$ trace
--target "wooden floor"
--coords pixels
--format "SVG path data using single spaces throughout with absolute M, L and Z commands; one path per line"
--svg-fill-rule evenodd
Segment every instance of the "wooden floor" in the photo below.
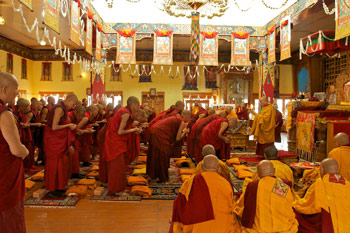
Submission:
M 87 199 L 82 199 L 75 208 L 25 208 L 25 216 L 27 233 L 103 233 L 107 232 L 124 233 L 165 233 L 169 231 L 169 221 L 171 218 L 173 201 L 155 200 L 146 200 L 136 203 L 92 202 Z

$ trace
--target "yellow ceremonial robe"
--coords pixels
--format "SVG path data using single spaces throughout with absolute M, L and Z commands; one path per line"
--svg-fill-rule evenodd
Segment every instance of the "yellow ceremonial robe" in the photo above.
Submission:
M 219 174 L 225 178 L 230 182 L 231 182 L 231 173 L 227 165 L 223 161 L 219 160 L 219 169 L 218 174 Z M 195 170 L 194 175 L 200 174 L 204 172 L 203 167 L 202 168 L 203 161 L 200 161 L 197 165 Z
M 304 197 L 295 201 L 294 208 L 299 212 L 305 214 L 312 214 L 321 213 L 321 209 L 327 211 L 331 216 L 334 233 L 343 233 L 350 232 L 350 223 L 349 219 L 350 213 L 350 203 L 349 199 L 350 195 L 350 184 L 346 179 L 344 184 L 331 181 L 330 177 L 331 175 L 327 174 L 322 178 L 318 178 L 315 183 L 311 185 Z
M 273 143 L 275 140 L 275 133 L 276 115 L 276 111 L 271 104 L 268 104 L 268 105 L 262 108 L 261 113 L 255 115 L 255 117 L 250 134 L 250 135 L 254 135 L 254 136 L 258 142 L 258 143 L 262 144 Z
M 298 223 L 295 217 L 292 207 L 294 197 L 291 190 L 288 185 L 284 184 L 281 180 L 273 177 L 263 177 L 259 182 L 257 191 L 256 210 L 253 227 L 252 229 L 242 227 L 242 232 L 266 233 L 269 232 L 289 233 L 293 233 L 298 231 Z M 244 202 L 244 198 L 239 200 Z M 242 194 L 244 197 L 245 193 Z
M 337 148 L 335 148 L 329 152 L 328 157 L 331 158 L 335 159 L 338 163 L 339 167 L 339 172 L 345 179 L 350 180 L 350 146 L 341 146 Z
M 208 187 L 214 214 L 214 220 L 204 222 L 191 225 L 182 225 L 178 223 L 174 223 L 173 232 L 176 233 L 231 233 L 240 232 L 239 224 L 235 217 L 233 213 L 233 204 L 234 200 L 232 187 L 227 180 L 217 173 L 209 171 L 204 171 L 206 172 L 201 173 Z M 193 177 L 184 183 L 180 190 L 180 192 L 188 198 L 190 191 L 192 185 Z
M 238 119 L 238 117 L 235 111 L 234 110 L 230 110 L 232 111 L 227 115 L 227 119 L 232 118 L 230 117 L 234 117 Z
M 291 168 L 287 165 L 277 160 L 270 160 L 270 161 L 273 165 L 275 169 L 275 177 L 283 180 L 287 180 L 291 182 L 293 186 L 294 183 L 293 172 Z M 252 181 L 260 179 L 257 173 L 257 171 L 255 171 L 251 179 L 252 179 Z

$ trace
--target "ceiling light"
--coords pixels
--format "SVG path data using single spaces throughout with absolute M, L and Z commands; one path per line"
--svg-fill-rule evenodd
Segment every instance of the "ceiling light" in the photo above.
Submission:
M 41 40 L 40 43 L 41 46 L 45 46 L 46 45 L 46 41 L 45 40 Z
M 5 24 L 5 20 L 3 16 L 0 16 L 0 25 L 4 25 Z

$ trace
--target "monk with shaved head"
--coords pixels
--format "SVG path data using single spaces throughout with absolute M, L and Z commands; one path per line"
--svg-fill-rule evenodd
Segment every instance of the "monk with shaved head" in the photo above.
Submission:
M 339 168 L 339 172 L 345 179 L 350 180 L 350 149 L 349 138 L 347 134 L 341 132 L 336 135 L 334 139 L 335 141 L 336 148 L 335 148 L 329 152 L 328 157 L 328 158 L 332 158 L 336 160 L 338 162 Z
M 174 206 L 171 229 L 170 232 L 178 233 L 181 232 L 199 232 L 203 233 L 220 232 L 241 232 L 240 227 L 232 211 L 234 199 L 232 187 L 228 181 L 220 175 L 218 173 L 220 167 L 218 158 L 212 154 L 204 156 L 202 165 L 203 169 L 203 172 L 192 176 L 192 177 L 185 181 L 180 190 L 177 198 L 174 202 Z M 208 145 L 205 150 L 210 150 Z
M 260 179 L 249 183 L 246 188 L 243 194 L 243 198 L 240 199 L 237 205 L 242 205 L 239 202 L 244 202 L 243 207 L 244 205 L 243 211 L 238 213 L 241 217 L 241 221 L 243 228 L 243 232 L 275 232 L 294 233 L 298 232 L 298 226 L 292 206 L 294 198 L 291 188 L 280 179 L 275 177 L 275 169 L 272 163 L 267 160 L 262 160 L 257 167 L 257 172 Z
M 258 114 L 254 112 L 250 112 L 255 115 L 255 118 L 249 135 L 253 135 L 257 142 L 256 150 L 256 154 L 262 156 L 264 156 L 264 149 L 274 144 L 275 140 L 276 113 L 276 111 L 272 105 L 270 104 L 265 96 L 264 96 L 260 98 L 260 104 L 262 108 L 261 112 Z
M 45 142 L 44 146 L 46 158 L 45 171 L 45 185 L 47 190 L 50 191 L 50 195 L 56 197 L 64 197 L 67 184 L 68 184 L 68 154 L 71 144 L 74 139 L 74 134 L 71 132 L 76 129 L 76 124 L 70 123 L 69 122 L 68 112 L 75 106 L 78 99 L 75 94 L 69 94 L 65 100 L 54 106 L 48 115 L 44 138 Z
M 19 126 L 13 114 L 8 110 L 6 105 L 15 105 L 15 99 L 18 94 L 18 83 L 16 77 L 8 73 L 0 72 L 0 152 L 1 150 L 0 162 L 0 228 L 2 232 L 26 233 L 24 218 L 24 203 L 23 199 L 25 192 L 25 184 L 23 164 L 22 160 L 29 154 L 27 148 L 21 143 L 19 133 Z
M 321 176 L 308 189 L 304 197 L 295 201 L 294 207 L 297 212 L 297 218 L 299 222 L 299 232 L 332 232 L 336 233 L 345 232 L 350 232 L 350 224 L 349 220 L 350 212 L 350 204 L 349 200 L 350 192 L 350 182 L 339 173 L 339 167 L 337 161 L 332 158 L 328 158 L 321 161 L 320 172 Z

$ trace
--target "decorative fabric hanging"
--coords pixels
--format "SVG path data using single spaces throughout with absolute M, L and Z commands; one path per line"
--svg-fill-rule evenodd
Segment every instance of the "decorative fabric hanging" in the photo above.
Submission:
M 73 0 L 71 3 L 71 23 L 70 36 L 70 40 L 71 40 L 78 45 L 80 45 L 80 38 L 79 40 L 80 34 L 80 15 L 79 0 Z
M 130 30 L 126 29 L 128 30 L 119 30 L 117 35 L 117 48 L 116 63 L 119 64 L 136 64 L 136 39 L 135 34 L 136 36 L 136 31 L 134 30 Z
M 263 66 L 263 95 L 267 97 L 268 101 L 272 104 L 273 103 L 274 89 L 274 66 L 272 65 L 267 65 Z
M 195 66 L 192 65 L 188 66 L 184 66 L 184 75 L 185 73 L 184 80 L 184 84 L 182 90 L 198 90 L 197 83 L 197 79 L 199 75 L 198 68 L 198 66 Z
M 199 58 L 199 52 L 200 34 L 199 16 L 199 12 L 192 12 L 191 31 L 191 42 L 190 59 L 190 64 L 194 64 L 192 65 L 198 64 Z
M 171 31 L 160 31 L 156 30 L 154 33 L 154 49 L 153 60 L 153 64 L 162 65 L 172 65 L 173 63 L 173 32 Z
M 45 0 L 44 7 L 44 13 L 45 11 L 44 18 L 44 23 L 49 27 L 58 33 L 59 33 L 59 9 L 60 1 L 58 0 Z
M 217 83 L 217 76 L 218 72 L 217 71 L 217 67 L 214 66 L 204 67 L 205 81 L 205 87 L 208 88 L 216 89 L 218 88 Z
M 336 26 L 335 40 L 337 40 L 350 36 L 350 1 L 348 0 L 336 0 L 336 12 L 335 16 Z
M 200 35 L 200 52 L 199 65 L 218 66 L 218 33 L 216 32 L 201 32 Z
M 276 53 L 275 38 L 275 30 L 276 28 L 274 24 L 273 26 L 269 28 L 268 33 L 268 42 L 269 40 L 268 47 L 268 62 L 269 64 L 276 61 L 276 56 L 275 51 Z
M 100 62 L 101 62 L 101 34 L 102 28 L 101 26 L 97 21 L 96 26 L 96 42 L 95 59 Z
M 32 0 L 20 0 L 21 4 L 22 3 L 31 10 L 32 10 Z
M 287 59 L 291 57 L 291 21 L 290 16 L 286 16 L 285 18 L 281 20 L 280 25 L 280 46 L 281 52 L 280 61 Z
M 102 99 L 104 92 L 105 88 L 103 80 L 103 75 L 104 74 L 100 73 L 92 72 L 93 82 L 91 86 L 92 100 L 93 104 L 97 104 Z
M 92 51 L 92 22 L 93 14 L 87 7 L 88 18 L 87 16 L 86 31 L 86 49 L 85 47 L 86 51 L 87 52 L 91 55 L 93 54 Z
M 140 64 L 138 69 L 140 73 L 139 80 L 139 82 L 152 82 L 151 75 L 152 71 L 151 73 L 151 65 L 149 64 Z
M 231 61 L 230 65 L 233 66 L 250 66 L 250 60 L 249 33 L 243 32 L 234 32 L 232 33 L 231 52 Z

